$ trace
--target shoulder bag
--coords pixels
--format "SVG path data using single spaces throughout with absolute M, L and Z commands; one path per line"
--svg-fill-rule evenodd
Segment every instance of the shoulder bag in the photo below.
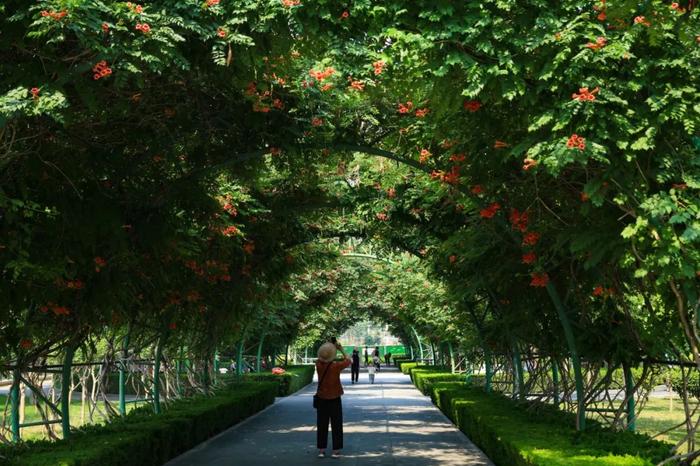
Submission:
M 330 362 L 323 373 L 318 385 L 316 394 L 314 394 L 313 399 L 313 408 L 317 410 L 319 402 L 318 392 L 320 389 L 322 383 L 328 370 L 332 364 L 332 362 Z

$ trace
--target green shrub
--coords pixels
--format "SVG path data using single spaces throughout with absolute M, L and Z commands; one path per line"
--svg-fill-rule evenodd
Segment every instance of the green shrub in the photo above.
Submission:
M 298 365 L 296 366 L 288 366 L 285 373 L 280 375 L 272 374 L 271 372 L 259 373 L 248 373 L 243 376 L 244 380 L 266 382 L 274 382 L 278 384 L 278 396 L 289 396 L 312 382 L 315 369 L 315 365 Z
M 122 419 L 118 419 L 106 425 L 90 426 L 76 430 L 68 441 L 51 442 L 47 441 L 30 442 L 2 450 L 2 455 L 7 457 L 9 466 L 159 466 L 216 434 L 228 428 L 273 403 L 279 385 L 272 383 L 242 383 L 232 385 L 209 397 L 201 396 L 175 401 L 160 415 L 153 415 L 148 407 L 135 409 Z
M 564 412 L 551 405 L 530 402 L 519 403 L 499 395 L 487 394 L 478 388 L 472 387 L 465 383 L 442 382 L 432 384 L 433 397 L 438 405 L 455 424 L 499 466 L 588 466 L 592 465 L 613 466 L 650 466 L 670 456 L 670 445 L 652 440 L 648 436 L 627 432 L 617 432 L 603 428 L 591 419 L 588 431 L 576 432 L 574 413 Z
M 421 366 L 417 366 L 409 368 L 408 371 L 409 374 L 413 383 L 416 383 L 414 378 L 416 374 L 431 373 L 448 373 L 449 369 L 443 366 L 419 365 Z
M 419 365 L 420 364 L 416 362 L 411 360 L 411 361 L 400 362 L 399 364 L 399 368 L 403 373 L 408 375 L 411 368 L 413 368 Z
M 418 389 L 425 395 L 431 396 L 432 392 L 432 388 L 435 383 L 442 382 L 464 382 L 466 377 L 464 374 L 454 374 L 450 372 L 441 371 L 419 370 L 414 369 L 411 372 L 413 382 Z

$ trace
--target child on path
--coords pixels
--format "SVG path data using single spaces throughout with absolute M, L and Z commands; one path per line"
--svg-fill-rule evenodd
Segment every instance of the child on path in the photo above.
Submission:
M 368 371 L 370 384 L 373 384 L 375 379 L 375 375 L 376 369 L 374 365 L 370 365 L 367 369 Z

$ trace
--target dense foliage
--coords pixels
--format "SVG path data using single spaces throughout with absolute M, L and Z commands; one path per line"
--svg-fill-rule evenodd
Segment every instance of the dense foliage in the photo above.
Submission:
M 348 4 L 319 0 L 153 0 L 143 4 L 106 0 L 9 0 L 0 5 L 0 288 L 0 363 L 25 367 L 77 347 L 85 359 L 106 351 L 110 360 L 125 340 L 135 353 L 148 352 L 157 344 L 172 358 L 181 353 L 204 362 L 241 341 L 265 339 L 269 354 L 297 340 L 306 345 L 345 329 L 358 314 L 384 321 L 409 344 L 416 331 L 435 345 L 450 342 L 476 362 L 506 361 L 517 379 L 520 354 L 559 366 L 564 388 L 579 394 L 565 399 L 583 428 L 585 401 L 609 382 L 601 368 L 646 367 L 664 360 L 700 365 L 699 313 L 700 229 L 700 97 L 696 73 L 700 66 L 700 14 L 694 2 L 487 0 L 479 2 L 361 0 Z

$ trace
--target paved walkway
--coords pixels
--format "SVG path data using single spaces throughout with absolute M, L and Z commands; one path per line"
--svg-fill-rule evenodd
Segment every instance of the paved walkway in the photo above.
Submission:
M 375 385 L 368 385 L 366 372 L 360 375 L 360 384 L 350 385 L 349 372 L 342 375 L 346 394 L 343 398 L 345 446 L 341 460 L 316 458 L 315 437 L 315 411 L 312 407 L 312 396 L 316 389 L 314 383 L 291 397 L 279 399 L 270 408 L 171 461 L 165 466 L 306 466 L 324 462 L 338 462 L 346 465 L 369 466 L 462 466 L 493 466 L 489 459 L 444 417 L 431 401 L 414 388 L 408 377 L 394 370 L 378 372 Z

